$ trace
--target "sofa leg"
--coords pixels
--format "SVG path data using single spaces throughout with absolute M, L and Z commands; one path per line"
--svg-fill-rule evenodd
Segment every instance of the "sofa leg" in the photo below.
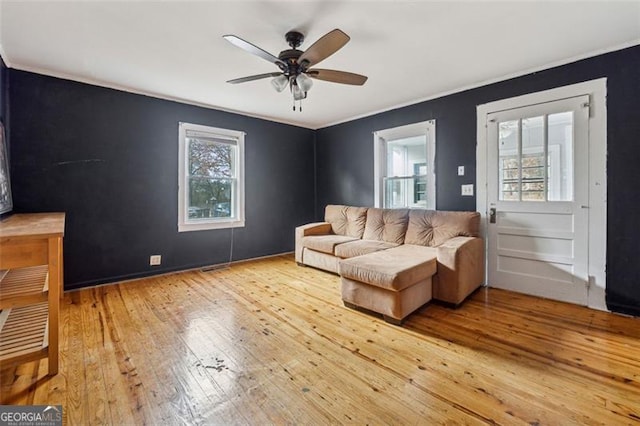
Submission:
M 403 319 L 398 319 L 385 315 L 383 315 L 383 317 L 384 321 L 393 325 L 400 326 L 402 325 L 403 321 Z
M 306 267 L 306 265 L 300 262 L 296 262 L 297 266 L 304 267 Z

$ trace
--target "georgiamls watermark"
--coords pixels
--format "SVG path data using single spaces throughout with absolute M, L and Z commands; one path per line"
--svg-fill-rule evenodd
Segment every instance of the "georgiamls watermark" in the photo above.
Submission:
M 0 426 L 62 426 L 62 405 L 53 406 L 39 405 L 0 405 Z

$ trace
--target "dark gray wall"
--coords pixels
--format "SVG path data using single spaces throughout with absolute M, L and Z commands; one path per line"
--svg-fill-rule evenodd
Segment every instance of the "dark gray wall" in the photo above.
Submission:
M 246 227 L 234 229 L 233 260 L 293 251 L 293 227 L 312 221 L 314 214 L 313 186 L 314 182 L 314 131 L 243 116 L 10 69 L 12 161 L 12 185 L 15 212 L 62 211 L 67 213 L 65 244 L 65 288 L 70 288 L 163 272 L 226 262 L 229 258 L 231 230 L 177 233 L 177 211 L 178 121 L 188 122 L 245 131 L 246 203 Z M 164 257 L 160 267 L 149 267 L 149 257 L 159 253 Z
M 640 101 L 640 45 L 630 48 L 436 99 L 319 130 L 316 135 L 317 187 L 316 220 L 323 216 L 322 210 L 326 204 L 335 203 L 367 206 L 373 204 L 373 131 L 436 118 L 437 145 L 436 150 L 437 208 L 441 210 L 476 210 L 475 197 L 461 197 L 460 190 L 461 183 L 475 183 L 476 106 L 497 100 L 603 77 L 607 77 L 608 208 L 607 247 L 607 302 L 610 309 L 640 315 L 640 263 L 638 257 L 640 202 L 640 188 L 636 185 L 640 180 Z M 457 177 L 457 165 L 465 165 L 467 176 Z M 429 78 L 426 70 L 423 78 Z

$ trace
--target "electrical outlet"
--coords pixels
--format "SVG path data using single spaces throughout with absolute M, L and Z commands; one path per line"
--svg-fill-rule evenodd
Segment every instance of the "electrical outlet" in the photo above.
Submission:
M 474 191 L 474 187 L 473 184 L 468 184 L 464 185 L 461 185 L 461 195 L 464 196 L 473 196 Z
M 463 166 L 458 166 L 458 172 L 457 170 L 458 176 L 464 176 L 465 172 L 465 167 Z
M 151 255 L 149 259 L 149 264 L 152 266 L 156 266 L 161 264 L 161 255 Z

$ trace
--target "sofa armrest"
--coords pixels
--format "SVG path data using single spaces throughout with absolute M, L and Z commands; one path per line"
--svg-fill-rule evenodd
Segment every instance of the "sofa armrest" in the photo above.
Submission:
M 437 274 L 433 289 L 433 298 L 456 305 L 460 303 L 484 282 L 484 240 L 476 237 L 454 237 L 437 247 Z
M 298 263 L 302 263 L 302 246 L 301 241 L 303 237 L 313 235 L 328 235 L 332 233 L 332 228 L 330 223 L 326 222 L 317 222 L 295 227 L 295 261 Z

